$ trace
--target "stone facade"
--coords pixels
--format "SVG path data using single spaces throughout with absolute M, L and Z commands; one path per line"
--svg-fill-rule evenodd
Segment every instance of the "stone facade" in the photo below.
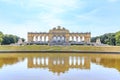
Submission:
M 43 44 L 41 43 L 52 45 L 66 45 L 73 44 L 77 44 L 82 42 L 89 43 L 91 38 L 91 33 L 90 32 L 82 33 L 70 33 L 69 30 L 65 29 L 66 28 L 62 28 L 59 26 L 56 28 L 54 28 L 50 30 L 49 31 L 48 33 L 44 32 L 38 32 L 40 33 L 36 32 L 28 32 L 28 42 L 31 43 L 32 42 L 36 43 L 40 43 Z

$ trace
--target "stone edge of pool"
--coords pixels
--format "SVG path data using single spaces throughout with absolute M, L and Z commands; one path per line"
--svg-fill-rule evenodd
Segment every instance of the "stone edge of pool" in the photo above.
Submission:
M 105 51 L 66 51 L 60 50 L 62 51 L 58 50 L 57 52 L 57 50 L 53 51 L 49 50 L 34 50 L 36 51 L 32 50 L 26 51 L 28 50 L 24 51 L 20 50 L 14 50 L 2 51 L 1 49 L 0 53 L 101 53 L 106 54 L 104 53 L 109 54 L 120 54 L 120 51 L 111 51 L 113 52 Z

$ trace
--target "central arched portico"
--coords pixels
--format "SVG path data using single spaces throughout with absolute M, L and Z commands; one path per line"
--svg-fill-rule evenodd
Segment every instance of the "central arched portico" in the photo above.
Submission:
M 66 43 L 66 37 L 63 35 L 53 35 L 51 40 L 50 43 L 51 44 L 62 45 L 64 43 Z
M 66 39 L 65 36 L 61 35 L 55 35 L 52 37 L 52 41 L 57 42 L 65 42 Z

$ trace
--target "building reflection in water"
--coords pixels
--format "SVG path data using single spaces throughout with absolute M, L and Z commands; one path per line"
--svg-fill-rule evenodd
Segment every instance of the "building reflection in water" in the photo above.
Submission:
M 47 56 L 42 57 L 44 56 L 34 57 L 29 57 L 28 60 L 28 68 L 47 68 L 54 73 L 59 73 L 57 74 L 61 73 L 64 73 L 70 69 L 71 68 L 86 69 L 90 69 L 90 58 L 86 57 L 76 56 L 68 56 L 70 55 L 66 56 L 49 56 L 45 55 Z
M 28 69 L 35 68 L 42 68 L 47 69 L 52 72 L 55 73 L 59 74 L 61 73 L 65 73 L 65 72 L 70 70 L 71 69 L 78 69 L 82 70 L 82 69 L 86 70 L 90 70 L 92 63 L 96 63 L 95 64 L 104 66 L 105 67 L 118 69 L 116 70 L 120 71 L 120 55 L 113 55 L 115 54 L 111 55 L 107 54 L 106 55 L 100 54 L 96 55 L 92 54 L 86 55 L 88 54 L 78 54 L 72 53 L 74 54 L 63 53 L 65 54 L 61 53 L 55 54 L 56 53 L 50 54 L 45 54 L 47 53 L 43 54 L 42 53 L 38 54 L 27 54 L 27 56 L 23 54 L 22 54 L 21 58 L 19 55 L 17 56 L 8 57 L 10 56 L 2 57 L 0 57 L 0 68 L 2 68 L 4 64 L 5 65 L 12 65 L 17 63 L 25 60 L 25 58 L 27 59 L 27 63 L 26 64 L 28 68 Z

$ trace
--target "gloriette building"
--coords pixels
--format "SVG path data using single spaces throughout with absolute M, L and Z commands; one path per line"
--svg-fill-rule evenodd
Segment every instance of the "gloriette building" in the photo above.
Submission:
M 44 32 L 28 32 L 28 43 L 31 44 L 39 44 L 43 45 L 41 44 L 52 45 L 69 45 L 76 44 L 74 45 L 86 44 L 90 43 L 91 35 L 91 33 L 90 32 L 82 33 L 77 33 L 79 32 L 75 33 L 72 33 L 68 30 L 64 28 L 62 28 L 59 26 L 56 28 L 54 28 L 50 30 L 49 31 L 48 33 Z

